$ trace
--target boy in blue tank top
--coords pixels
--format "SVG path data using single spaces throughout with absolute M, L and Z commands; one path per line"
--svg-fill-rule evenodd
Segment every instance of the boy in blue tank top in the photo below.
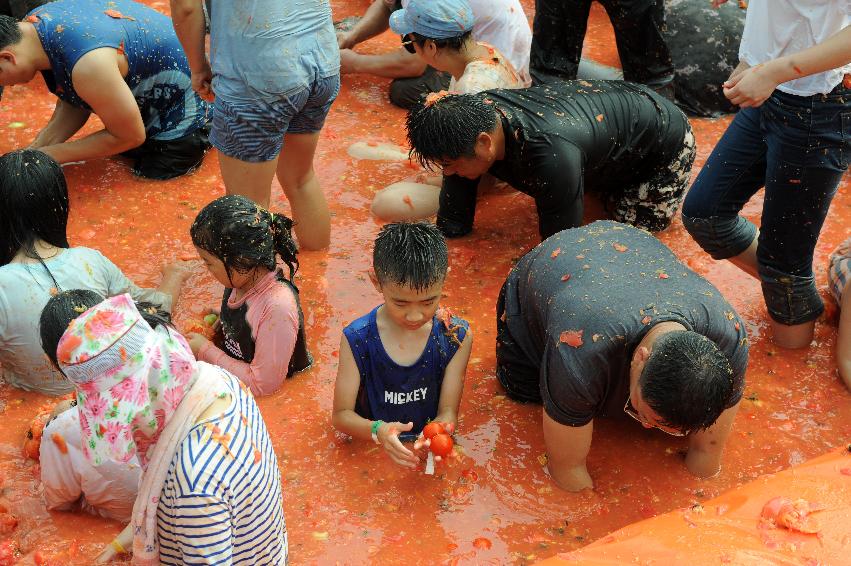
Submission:
M 413 440 L 428 422 L 437 421 L 454 427 L 462 394 L 464 377 L 472 346 L 472 335 L 467 322 L 443 310 L 437 311 L 448 268 L 448 250 L 444 237 L 434 225 L 427 223 L 393 223 L 383 227 L 375 242 L 370 278 L 385 302 L 345 327 L 341 342 L 332 421 L 335 428 L 356 438 L 371 439 L 382 446 L 393 461 L 405 467 L 415 468 L 426 455 L 402 445 L 402 440 Z

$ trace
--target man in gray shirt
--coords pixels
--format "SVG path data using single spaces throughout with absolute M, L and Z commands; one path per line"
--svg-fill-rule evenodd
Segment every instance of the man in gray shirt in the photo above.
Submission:
M 601 221 L 556 233 L 523 257 L 506 279 L 497 307 L 497 376 L 512 399 L 544 403 L 544 433 L 550 473 L 558 485 L 573 492 L 593 486 L 585 464 L 591 445 L 593 419 L 628 415 L 646 426 L 676 436 L 688 436 L 687 469 L 701 478 L 718 474 L 722 451 L 741 397 L 749 354 L 745 327 L 732 307 L 710 283 L 681 263 L 665 245 L 643 230 L 615 222 Z

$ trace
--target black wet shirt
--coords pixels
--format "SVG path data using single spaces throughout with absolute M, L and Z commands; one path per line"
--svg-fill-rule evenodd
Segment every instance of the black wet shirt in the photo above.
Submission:
M 539 220 L 539 231 L 543 239 L 563 229 L 579 226 L 582 220 L 584 191 L 638 183 L 649 178 L 658 168 L 667 164 L 681 151 L 688 121 L 684 114 L 673 104 L 642 85 L 618 81 L 589 81 L 579 80 L 538 86 L 525 89 L 487 91 L 480 94 L 492 102 L 500 117 L 505 135 L 505 156 L 490 168 L 489 173 L 535 199 Z M 443 178 L 437 224 L 447 237 L 463 236 L 473 229 L 478 181 L 452 175 Z
M 748 343 L 744 324 L 731 306 L 713 285 L 680 262 L 664 244 L 645 231 L 613 221 L 599 221 L 586 226 L 561 232 L 546 240 L 522 258 L 510 274 L 505 285 L 505 321 L 512 344 L 509 355 L 523 365 L 540 368 L 538 376 L 526 376 L 538 379 L 542 398 L 547 414 L 557 422 L 571 426 L 583 426 L 597 416 L 620 416 L 629 395 L 629 370 L 633 352 L 648 330 L 660 322 L 673 321 L 712 340 L 731 362 L 734 394 L 726 406 L 731 407 L 741 399 L 748 358 Z M 507 375 L 509 381 L 523 376 Z

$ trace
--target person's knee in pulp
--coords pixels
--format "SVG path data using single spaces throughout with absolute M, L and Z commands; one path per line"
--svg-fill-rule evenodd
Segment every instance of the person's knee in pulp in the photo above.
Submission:
M 376 239 L 373 254 L 373 267 L 369 274 L 376 289 L 384 298 L 385 302 L 345 327 L 341 341 L 338 370 L 335 387 L 332 424 L 340 432 L 381 445 L 394 462 L 406 468 L 416 468 L 426 453 L 416 447 L 408 447 L 401 441 L 414 439 L 430 421 L 439 422 L 451 431 L 456 425 L 466 369 L 471 351 L 473 338 L 468 323 L 444 309 L 439 310 L 441 294 L 448 270 L 448 249 L 443 236 L 434 225 L 426 223 L 397 223 L 384 226 Z

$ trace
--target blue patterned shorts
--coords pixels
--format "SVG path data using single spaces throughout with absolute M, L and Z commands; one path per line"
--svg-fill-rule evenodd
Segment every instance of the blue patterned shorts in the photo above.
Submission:
M 316 79 L 312 85 L 295 89 L 283 95 L 273 104 L 257 104 L 229 103 L 217 95 L 214 103 L 210 143 L 224 155 L 247 162 L 265 162 L 276 158 L 282 149 L 284 133 L 314 133 L 320 131 L 323 126 L 331 105 L 338 95 L 340 87 L 340 75 L 334 75 L 330 77 Z

